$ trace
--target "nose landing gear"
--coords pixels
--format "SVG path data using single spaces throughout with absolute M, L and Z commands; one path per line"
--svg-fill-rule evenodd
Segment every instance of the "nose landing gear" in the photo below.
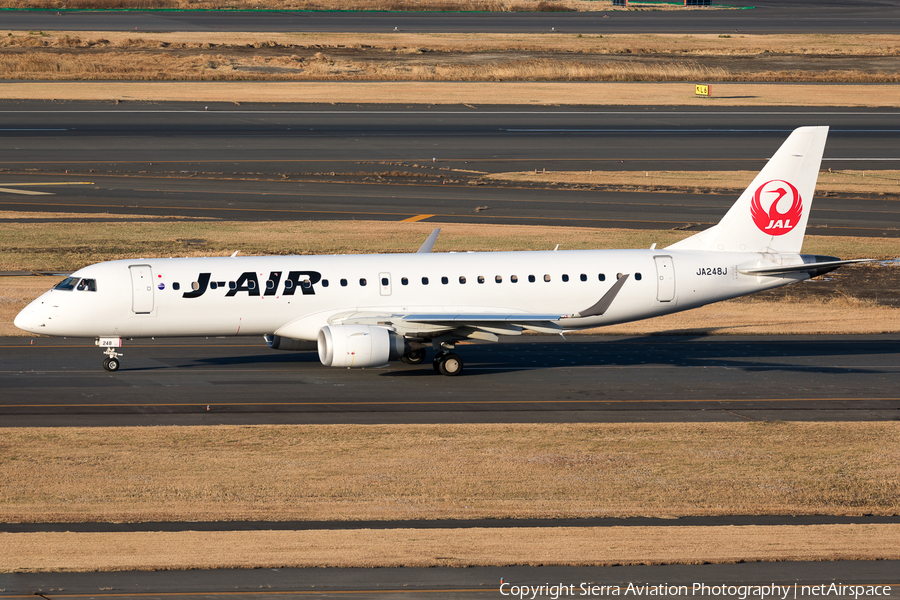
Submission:
M 119 370 L 120 366 L 120 362 L 119 358 L 123 355 L 114 349 L 122 346 L 121 338 L 98 338 L 95 342 L 96 345 L 106 347 L 104 354 L 108 357 L 104 359 L 103 364 L 104 369 L 109 372 L 114 372 Z

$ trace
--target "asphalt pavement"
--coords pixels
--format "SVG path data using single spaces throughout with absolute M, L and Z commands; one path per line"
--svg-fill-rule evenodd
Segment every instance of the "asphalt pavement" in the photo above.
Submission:
M 899 110 L 848 109 L 697 109 L 646 107 L 581 108 L 348 106 L 294 105 L 210 106 L 186 103 L 145 104 L 0 102 L 0 138 L 6 144 L 0 155 L 0 209 L 18 211 L 200 216 L 231 220 L 362 219 L 698 230 L 718 221 L 732 204 L 736 194 L 707 193 L 701 181 L 689 192 L 634 192 L 492 183 L 482 176 L 499 172 L 549 170 L 618 171 L 759 169 L 795 127 L 814 123 L 832 126 L 822 166 L 835 169 L 891 169 L 900 165 L 896 141 L 900 128 Z M 810 234 L 900 236 L 900 209 L 895 197 L 864 193 L 850 198 L 833 195 L 817 198 L 810 220 Z
M 846 2 L 839 0 L 722 0 L 716 3 L 731 6 L 734 10 L 640 11 L 614 11 L 568 13 L 548 12 L 533 13 L 375 12 L 362 13 L 319 11 L 237 11 L 233 12 L 179 11 L 3 11 L 2 22 L 6 30 L 136 31 L 140 32 L 179 31 L 345 32 L 350 31 L 362 32 L 481 33 L 567 33 L 580 34 L 655 33 L 718 34 L 751 33 L 757 34 L 796 33 L 892 34 L 900 30 L 900 2 L 893 0 Z
M 102 370 L 102 353 L 88 340 L 11 338 L 0 339 L 1 426 L 112 426 L 172 424 L 351 423 L 599 422 L 794 420 L 895 420 L 900 418 L 900 338 L 895 335 L 865 336 L 707 336 L 643 336 L 627 337 L 574 335 L 565 340 L 557 336 L 526 336 L 491 344 L 459 345 L 457 352 L 467 364 L 463 376 L 451 378 L 436 375 L 429 364 L 413 366 L 395 362 L 384 368 L 353 370 L 322 367 L 315 352 L 285 352 L 268 349 L 261 338 L 147 340 L 125 341 L 121 369 L 113 374 Z

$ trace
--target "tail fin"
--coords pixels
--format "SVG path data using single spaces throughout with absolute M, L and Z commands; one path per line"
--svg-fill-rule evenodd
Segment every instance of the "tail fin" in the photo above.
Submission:
M 799 127 L 792 133 L 718 224 L 708 229 L 668 247 L 672 249 L 747 252 L 800 253 L 828 131 L 828 127 Z

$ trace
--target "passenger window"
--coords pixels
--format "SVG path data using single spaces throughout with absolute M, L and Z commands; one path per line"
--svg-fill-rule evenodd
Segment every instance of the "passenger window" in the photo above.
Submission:
M 247 287 L 250 291 L 251 290 L 255 289 L 256 285 L 256 282 L 252 280 L 248 280 L 247 283 Z
M 213 282 L 215 281 L 209 283 L 209 285 L 210 289 L 214 290 L 217 289 L 217 282 Z
M 635 280 L 639 280 L 638 281 L 642 279 L 642 277 L 641 273 L 635 273 Z
M 498 283 L 502 283 L 502 276 L 498 275 L 496 276 L 495 277 L 495 282 Z
M 483 276 L 479 276 L 478 275 L 477 280 L 479 284 L 483 284 L 485 282 L 485 278 Z
M 444 276 L 441 279 L 442 284 L 448 284 L 449 282 L 449 281 L 448 277 Z
M 562 276 L 562 280 L 563 282 L 567 282 L 569 281 L 569 277 L 567 274 L 563 274 Z
M 361 278 L 359 281 L 360 286 L 366 286 L 367 284 L 367 282 L 365 278 Z
M 267 290 L 271 290 L 275 288 L 275 282 L 271 280 L 267 280 L 266 283 L 266 288 Z M 211 288 L 213 285 L 215 284 L 211 284 Z
M 544 276 L 544 280 L 545 282 L 549 282 L 551 281 L 551 277 L 549 274 L 545 274 Z
M 381 280 L 381 285 L 386 287 L 387 286 L 389 285 L 389 279 L 385 277 L 384 276 Z
M 606 277 L 605 278 L 605 274 L 601 273 L 598 276 L 599 281 L 605 281 Z
M 621 273 L 617 273 L 616 278 L 617 280 L 621 278 L 623 274 Z
M 345 287 L 349 284 L 348 283 L 346 279 L 341 279 L 340 281 L 340 285 L 343 287 Z
M 401 279 L 401 284 L 405 286 L 408 285 L 409 282 L 408 278 L 404 277 L 402 278 Z
M 581 274 L 580 277 L 580 281 L 585 282 L 587 281 L 587 275 L 585 274 Z
M 305 289 L 310 289 L 312 284 L 311 285 L 311 280 L 307 279 L 300 282 L 301 287 Z
M 172 289 L 176 291 L 177 291 L 180 289 L 180 285 L 178 282 L 174 282 L 172 285 Z
M 459 279 L 459 283 L 461 284 L 465 284 L 466 282 L 466 277 L 464 276 L 460 276 Z
M 199 282 L 195 281 L 191 283 L 192 290 L 196 291 L 199 290 L 200 287 Z
M 294 284 L 289 278 L 285 282 L 285 290 L 288 290 L 293 288 Z M 323 286 L 327 287 L 327 280 L 323 281 Z
M 537 280 L 536 279 L 534 275 L 529 275 L 528 277 L 528 281 L 531 283 L 533 283 Z
M 72 277 L 68 277 L 56 285 L 53 289 L 58 290 L 70 291 L 74 289 L 75 286 L 78 281 L 78 278 Z
M 322 281 L 321 279 L 321 285 L 323 288 L 327 288 L 329 286 L 329 282 L 327 279 L 323 279 Z
M 423 285 L 427 285 L 429 284 L 429 280 L 428 277 L 422 277 L 422 279 L 421 280 Z
M 513 283 L 517 283 L 518 281 L 518 279 L 517 275 L 511 275 L 510 280 Z
M 234 281 L 230 281 L 228 284 L 229 289 L 233 290 L 236 289 L 236 284 Z

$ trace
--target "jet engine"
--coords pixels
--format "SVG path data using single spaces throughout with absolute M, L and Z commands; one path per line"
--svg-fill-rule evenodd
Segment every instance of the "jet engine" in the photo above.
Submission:
M 330 325 L 322 328 L 317 336 L 318 352 L 321 363 L 326 366 L 359 368 L 381 366 L 404 355 L 406 344 L 404 338 L 396 333 L 385 328 L 365 325 Z
M 267 335 L 263 337 L 269 347 L 276 350 L 293 351 L 311 351 L 317 349 L 317 342 L 301 340 L 274 335 Z

